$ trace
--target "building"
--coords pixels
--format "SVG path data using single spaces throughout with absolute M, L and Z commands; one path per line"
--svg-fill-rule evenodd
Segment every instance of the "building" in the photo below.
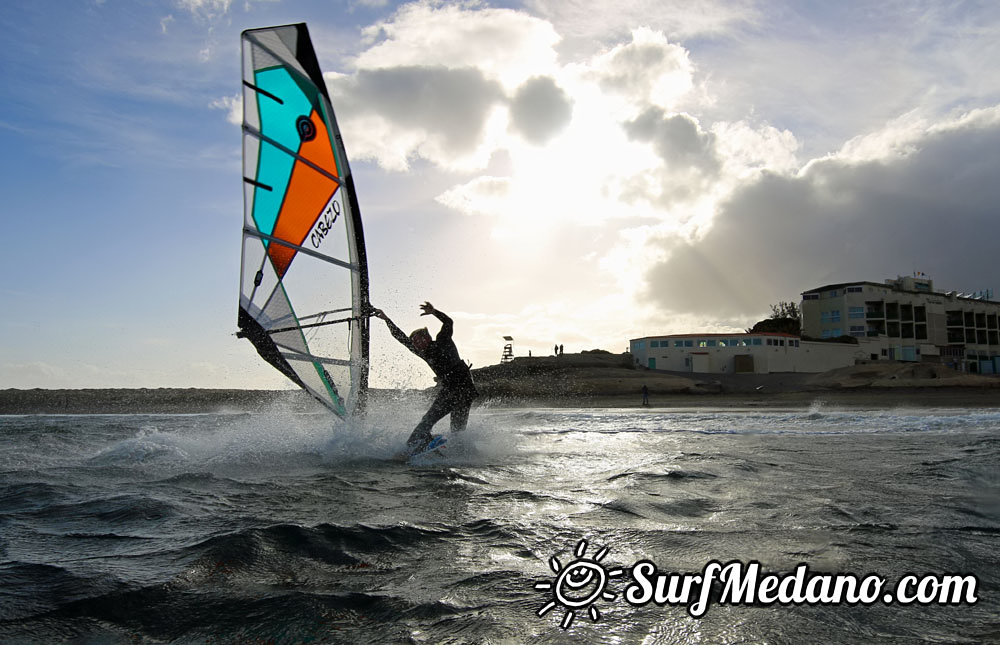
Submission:
M 859 282 L 832 284 L 803 292 L 801 306 L 801 332 L 803 338 L 827 339 L 848 336 L 856 338 L 867 352 L 869 360 L 898 360 L 942 363 L 960 370 L 976 373 L 1000 373 L 1000 302 L 991 301 L 992 291 L 975 294 L 935 292 L 932 280 L 921 274 L 887 280 L 883 283 Z
M 853 344 L 801 340 L 798 336 L 778 333 L 736 333 L 732 334 L 686 334 L 644 337 L 630 341 L 630 350 L 637 365 L 661 370 L 702 373 L 747 373 L 802 372 L 817 373 L 854 364 L 865 357 L 865 351 Z

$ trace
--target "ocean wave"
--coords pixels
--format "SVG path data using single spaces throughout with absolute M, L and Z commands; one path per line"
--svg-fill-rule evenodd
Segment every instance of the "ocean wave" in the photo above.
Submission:
M 109 575 L 87 576 L 72 572 L 64 567 L 47 564 L 20 562 L 8 562 L 0 566 L 0 622 L 15 621 L 44 613 L 82 598 L 87 598 L 121 589 L 124 585 Z
M 294 576 L 298 578 L 308 578 L 321 574 L 314 567 L 318 563 L 326 567 L 326 576 L 336 571 L 390 568 L 392 555 L 405 553 L 432 545 L 451 533 L 447 528 L 401 524 L 386 526 L 345 526 L 326 524 L 311 527 L 289 524 L 280 524 L 261 528 L 245 529 L 216 536 L 184 548 L 178 556 L 192 561 L 181 578 L 189 583 L 214 578 L 251 577 L 255 579 Z
M 7 485 L 0 487 L 0 513 L 35 511 L 48 507 L 78 495 L 83 490 L 77 486 L 54 484 L 37 481 L 31 481 L 23 483 Z

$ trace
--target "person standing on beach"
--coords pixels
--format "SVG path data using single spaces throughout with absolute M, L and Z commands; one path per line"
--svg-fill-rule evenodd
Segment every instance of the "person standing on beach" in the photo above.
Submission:
M 648 387 L 644 384 L 642 387 L 642 406 L 648 406 L 649 404 L 648 396 L 649 392 Z
M 408 336 L 379 309 L 372 310 L 372 315 L 385 321 L 392 336 L 429 365 L 433 371 L 441 388 L 430 407 L 407 440 L 407 446 L 411 454 L 419 453 L 432 441 L 431 428 L 441 419 L 450 413 L 451 432 L 459 432 L 466 428 L 472 403 L 478 395 L 469 366 L 461 359 L 453 338 L 453 322 L 451 318 L 437 309 L 428 301 L 421 305 L 422 315 L 434 315 L 443 323 L 436 339 L 432 339 L 426 327 L 414 331 Z

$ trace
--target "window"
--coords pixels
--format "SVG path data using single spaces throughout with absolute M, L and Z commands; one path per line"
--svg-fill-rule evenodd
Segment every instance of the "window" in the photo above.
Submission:
M 803 300 L 818 300 L 820 297 L 820 295 L 815 293 L 810 293 L 808 294 L 803 294 Z
M 685 340 L 684 343 L 684 347 L 693 347 L 693 340 Z
M 650 342 L 650 347 L 653 348 L 659 347 L 659 341 L 654 340 Z
M 863 287 L 859 286 L 854 286 L 850 287 L 847 287 L 845 291 L 848 293 L 859 293 L 863 291 Z
M 675 340 L 674 343 L 674 347 L 683 347 L 684 345 L 684 341 L 682 340 Z
M 862 337 L 866 336 L 866 328 L 864 325 L 858 326 L 853 324 L 850 328 L 850 335 L 857 337 Z
M 832 298 L 838 296 L 838 291 L 836 290 L 831 290 L 828 295 Z
M 755 346 L 761 346 L 762 344 L 762 339 L 760 338 L 753 338 L 751 343 Z
M 825 323 L 840 322 L 841 319 L 840 310 L 821 311 L 821 323 Z
M 849 307 L 849 319 L 861 319 L 865 318 L 865 307 Z

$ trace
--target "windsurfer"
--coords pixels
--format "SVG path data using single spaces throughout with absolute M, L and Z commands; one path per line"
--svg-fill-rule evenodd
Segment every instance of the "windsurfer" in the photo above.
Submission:
M 430 407 L 409 437 L 407 445 L 411 453 L 419 452 L 432 441 L 431 428 L 446 415 L 451 414 L 450 422 L 452 433 L 465 430 L 473 400 L 478 396 L 468 365 L 461 359 L 453 339 L 453 322 L 451 318 L 437 309 L 428 301 L 421 306 L 422 315 L 433 315 L 441 321 L 442 327 L 433 341 L 427 328 L 418 329 L 407 336 L 382 310 L 374 309 L 372 315 L 385 321 L 390 332 L 398 341 L 427 363 L 433 371 L 441 388 Z

